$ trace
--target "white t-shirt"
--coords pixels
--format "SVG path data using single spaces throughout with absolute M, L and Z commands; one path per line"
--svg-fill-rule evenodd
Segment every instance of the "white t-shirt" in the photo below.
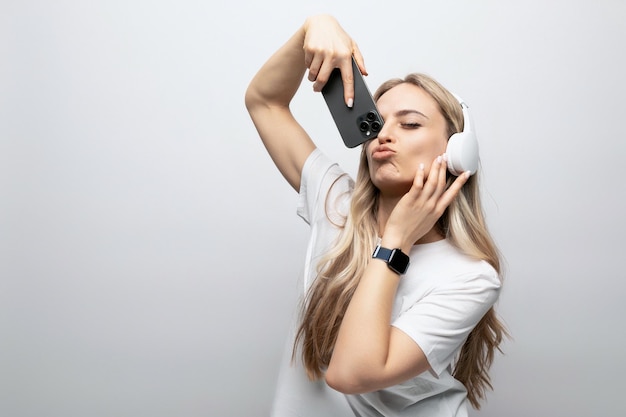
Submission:
M 323 380 L 313 382 L 309 381 L 299 360 L 294 364 L 290 363 L 293 334 L 288 341 L 279 379 L 273 410 L 273 417 L 364 416 L 391 416 L 467 417 L 466 390 L 462 384 L 451 376 L 452 365 L 470 331 L 498 298 L 500 282 L 497 272 L 487 263 L 469 258 L 444 239 L 433 243 L 414 245 L 409 255 L 411 264 L 401 281 L 394 302 L 391 324 L 410 336 L 424 352 L 432 369 L 400 384 L 378 391 L 356 395 L 343 395 L 328 387 Z M 304 291 L 316 277 L 317 260 L 330 248 L 339 230 L 335 224 L 341 224 L 342 217 L 347 213 L 354 184 L 351 178 L 319 150 L 315 150 L 306 161 L 303 169 L 298 208 L 298 214 L 311 226 L 311 236 L 306 254 L 304 276 Z

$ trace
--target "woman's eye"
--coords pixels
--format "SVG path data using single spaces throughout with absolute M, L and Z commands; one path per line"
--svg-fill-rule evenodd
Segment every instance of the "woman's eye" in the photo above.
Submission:
M 401 123 L 402 127 L 413 129 L 419 128 L 421 125 L 418 123 Z

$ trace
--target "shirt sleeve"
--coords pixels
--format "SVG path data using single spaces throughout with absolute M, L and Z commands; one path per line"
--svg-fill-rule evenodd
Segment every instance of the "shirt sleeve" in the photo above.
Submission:
M 489 267 L 483 270 L 458 277 L 448 284 L 435 288 L 401 315 L 393 322 L 393 326 L 404 332 L 418 344 L 425 354 L 432 369 L 436 375 L 440 375 L 453 361 L 458 351 L 471 331 L 485 314 L 494 304 L 499 296 L 500 282 L 496 271 Z
M 348 199 L 341 198 L 349 195 L 353 187 L 353 181 L 341 168 L 318 149 L 315 149 L 307 159 L 303 167 L 297 209 L 297 214 L 307 223 L 311 225 L 322 216 L 329 216 L 331 221 L 340 219 L 346 213 L 345 209 Z
M 353 185 L 352 179 L 335 163 L 331 161 L 320 151 L 316 149 L 305 162 L 302 171 L 297 213 L 310 227 L 310 235 L 305 259 L 303 284 L 305 292 L 315 278 L 318 264 L 322 255 L 327 252 L 344 222 L 349 209 L 350 196 Z

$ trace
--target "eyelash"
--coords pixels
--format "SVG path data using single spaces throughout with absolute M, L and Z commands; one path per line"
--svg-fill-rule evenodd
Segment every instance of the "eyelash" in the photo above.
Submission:
M 401 124 L 403 127 L 410 128 L 418 128 L 422 126 L 418 123 L 403 123 Z

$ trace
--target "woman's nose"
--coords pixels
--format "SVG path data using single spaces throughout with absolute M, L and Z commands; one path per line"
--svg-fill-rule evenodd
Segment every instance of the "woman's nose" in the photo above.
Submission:
M 385 143 L 389 143 L 393 141 L 393 135 L 392 137 L 390 126 L 386 125 L 388 124 L 383 124 L 380 131 L 379 132 L 377 138 L 378 142 L 382 144 Z

